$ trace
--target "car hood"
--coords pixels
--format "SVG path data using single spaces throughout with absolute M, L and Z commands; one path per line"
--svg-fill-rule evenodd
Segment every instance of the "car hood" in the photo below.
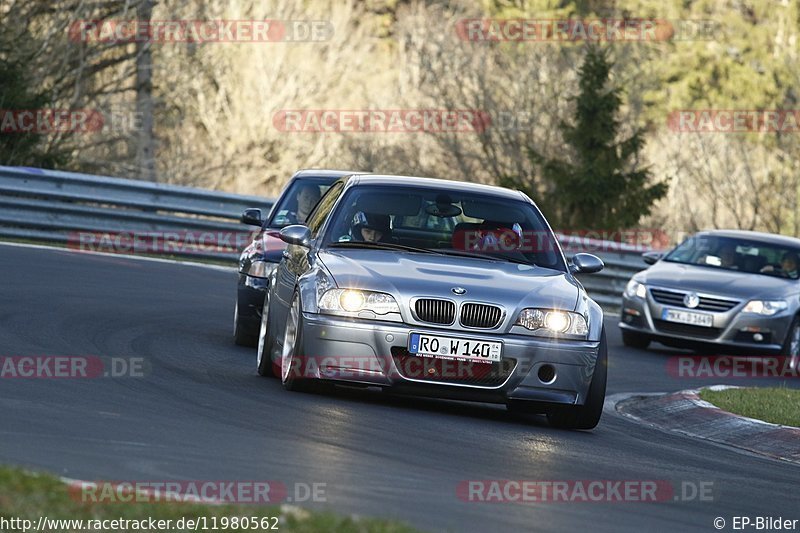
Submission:
M 318 256 L 334 278 L 339 287 L 366 289 L 389 293 L 407 302 L 411 297 L 420 296 L 455 298 L 452 288 L 459 287 L 467 290 L 462 300 L 487 302 L 503 305 L 509 310 L 524 307 L 542 307 L 575 310 L 580 290 L 577 285 L 562 272 L 542 268 L 499 261 L 495 262 L 474 258 L 434 255 L 377 250 L 354 250 L 324 250 Z
M 738 272 L 706 267 L 660 261 L 647 270 L 637 275 L 637 280 L 646 284 L 670 288 L 715 294 L 739 299 L 762 298 L 784 298 L 790 293 L 797 292 L 797 283 L 793 281 L 764 275 Z

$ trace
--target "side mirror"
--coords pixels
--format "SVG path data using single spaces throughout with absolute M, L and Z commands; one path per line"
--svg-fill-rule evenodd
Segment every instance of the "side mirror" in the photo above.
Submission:
M 595 255 L 584 253 L 578 253 L 573 256 L 569 271 L 574 274 L 589 274 L 601 271 L 604 267 L 603 261 Z
M 658 262 L 662 258 L 664 254 L 660 252 L 646 252 L 642 254 L 643 261 L 647 264 L 652 265 Z
M 261 210 L 256 208 L 252 208 L 250 209 L 246 209 L 242 214 L 240 218 L 240 222 L 249 225 L 257 226 L 261 226 L 263 222 Z
M 279 236 L 282 241 L 292 245 L 296 245 L 304 247 L 309 247 L 311 236 L 310 229 L 303 225 L 291 225 L 283 228 L 280 232 Z

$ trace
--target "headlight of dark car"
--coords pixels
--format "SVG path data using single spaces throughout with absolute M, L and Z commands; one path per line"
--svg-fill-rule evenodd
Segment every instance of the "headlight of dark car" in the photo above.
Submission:
M 276 264 L 269 262 L 260 260 L 256 260 L 251 262 L 245 273 L 249 276 L 253 277 L 262 278 L 268 278 L 276 266 Z
M 396 300 L 392 295 L 386 293 L 355 289 L 334 288 L 326 290 L 319 298 L 318 305 L 320 312 L 362 318 L 370 318 L 396 321 L 400 319 L 400 310 Z
M 515 323 L 529 330 L 535 335 L 551 337 L 563 337 L 587 338 L 589 330 L 586 320 L 582 315 L 573 312 L 549 309 L 527 308 L 521 311 Z

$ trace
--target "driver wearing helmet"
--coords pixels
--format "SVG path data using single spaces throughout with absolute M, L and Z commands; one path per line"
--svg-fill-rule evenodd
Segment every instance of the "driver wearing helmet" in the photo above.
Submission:
M 351 226 L 350 234 L 353 241 L 369 242 L 373 243 L 380 242 L 389 242 L 391 239 L 391 230 L 389 216 L 371 213 L 367 213 L 359 211 L 354 216 Z

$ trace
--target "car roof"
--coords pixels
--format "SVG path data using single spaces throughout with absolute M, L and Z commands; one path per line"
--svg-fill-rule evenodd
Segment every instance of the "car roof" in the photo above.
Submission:
M 725 237 L 739 239 L 744 239 L 761 242 L 767 244 L 771 244 L 800 247 L 800 239 L 788 236 L 763 232 L 743 230 L 728 230 L 711 230 L 699 232 L 697 236 L 708 236 Z
M 300 169 L 291 178 L 330 178 L 337 179 L 345 176 L 363 174 L 363 171 L 356 171 L 332 169 Z
M 409 186 L 423 188 L 432 188 L 448 190 L 455 192 L 466 192 L 487 193 L 497 197 L 501 197 L 513 200 L 522 200 L 526 197 L 520 192 L 497 186 L 477 183 L 434 178 L 396 175 L 363 174 L 356 177 L 350 183 L 363 184 L 397 186 Z

